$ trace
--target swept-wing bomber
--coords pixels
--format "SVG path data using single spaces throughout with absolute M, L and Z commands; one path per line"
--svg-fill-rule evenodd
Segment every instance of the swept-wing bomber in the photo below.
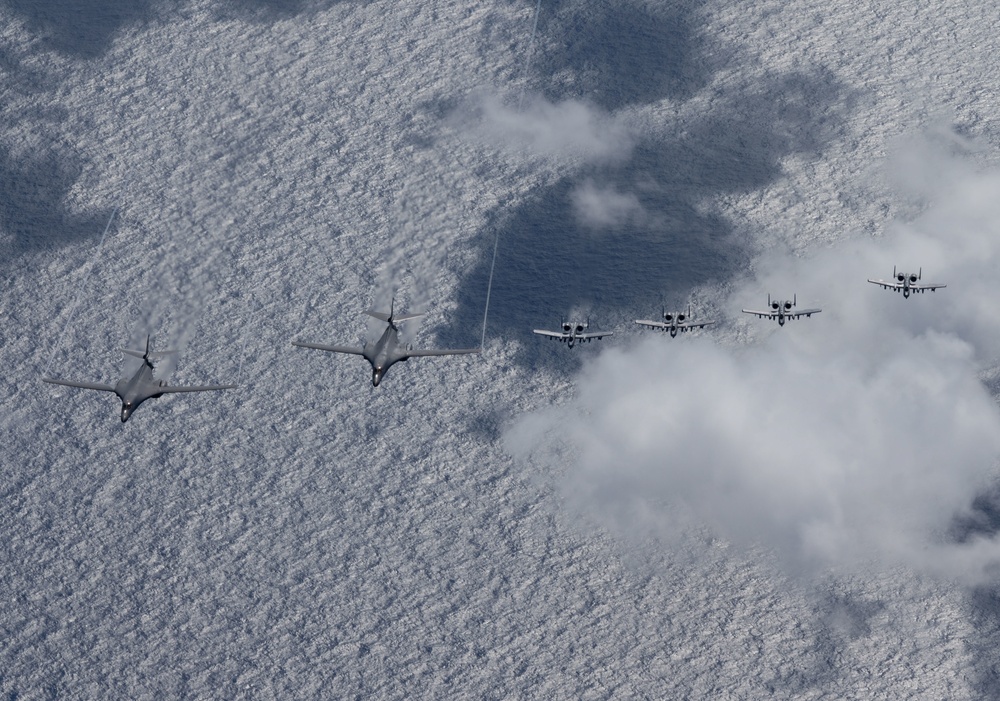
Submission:
M 817 308 L 809 309 L 794 309 L 797 303 L 794 294 L 792 301 L 772 301 L 768 294 L 768 310 L 764 311 L 743 309 L 742 313 L 754 314 L 760 318 L 777 319 L 779 326 L 783 326 L 787 319 L 794 320 L 804 316 L 809 317 L 813 314 L 823 311 Z
M 690 305 L 687 313 L 681 312 L 668 312 L 664 309 L 662 315 L 664 321 L 642 320 L 637 320 L 634 322 L 642 326 L 660 330 L 669 333 L 671 337 L 676 337 L 678 332 L 684 332 L 716 323 L 713 321 L 695 322 L 691 321 L 692 317 Z
M 362 347 L 340 346 L 301 342 L 291 342 L 294 346 L 331 352 L 358 355 L 364 357 L 372 366 L 372 385 L 378 386 L 388 369 L 397 362 L 414 357 L 454 355 L 480 353 L 482 348 L 426 350 L 415 350 L 399 341 L 399 323 L 422 316 L 421 314 L 414 314 L 394 316 L 394 301 L 388 314 L 372 310 L 365 313 L 388 324 L 379 339 L 373 343 L 366 342 Z
M 113 386 L 104 384 L 70 381 L 49 377 L 41 378 L 47 383 L 92 390 L 113 392 L 122 400 L 121 421 L 126 422 L 134 411 L 147 399 L 160 397 L 164 394 L 211 391 L 235 388 L 235 385 L 169 386 L 162 380 L 155 379 L 153 360 L 178 353 L 172 350 L 152 352 L 150 338 L 147 335 L 145 350 L 122 349 L 124 354 L 142 359 L 143 363 L 130 378 L 123 378 Z
M 897 292 L 902 292 L 904 298 L 908 298 L 911 292 L 923 293 L 928 290 L 934 291 L 939 288 L 943 288 L 947 285 L 939 284 L 933 284 L 919 283 L 922 275 L 922 268 L 918 269 L 918 274 L 897 272 L 894 266 L 893 279 L 889 281 L 872 279 L 868 279 L 868 282 L 879 285 L 886 289 L 894 290 Z
M 589 320 L 586 322 L 571 322 L 563 321 L 561 325 L 561 331 L 553 331 L 538 329 L 534 329 L 533 333 L 539 335 L 568 344 L 568 348 L 573 348 L 576 342 L 589 342 L 592 340 L 599 340 L 606 336 L 612 336 L 614 332 L 590 332 L 586 330 L 589 328 Z

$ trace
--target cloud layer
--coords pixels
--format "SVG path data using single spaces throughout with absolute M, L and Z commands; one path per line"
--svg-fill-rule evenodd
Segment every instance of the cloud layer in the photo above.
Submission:
M 1000 411 L 977 375 L 995 362 L 1000 341 L 1000 312 L 992 302 L 1000 256 L 1000 175 L 978 173 L 930 151 L 923 167 L 941 174 L 929 192 L 930 206 L 922 216 L 882 240 L 856 240 L 804 260 L 777 255 L 760 262 L 758 278 L 737 288 L 723 308 L 735 310 L 762 304 L 768 291 L 780 298 L 797 294 L 801 306 L 821 306 L 823 313 L 778 329 L 759 319 L 738 319 L 728 327 L 766 335 L 751 346 L 720 345 L 707 338 L 648 337 L 632 347 L 608 350 L 581 372 L 577 399 L 569 405 L 526 418 L 508 433 L 508 444 L 515 454 L 557 464 L 572 503 L 623 533 L 647 529 L 654 523 L 665 532 L 704 525 L 731 542 L 770 547 L 792 565 L 853 567 L 874 561 L 973 580 L 984 579 L 1000 556 L 1000 544 L 987 538 L 959 544 L 949 541 L 947 531 L 994 476 L 1000 448 Z M 889 278 L 893 266 L 924 270 L 924 280 L 948 284 L 947 289 L 909 298 L 866 284 L 865 277 Z

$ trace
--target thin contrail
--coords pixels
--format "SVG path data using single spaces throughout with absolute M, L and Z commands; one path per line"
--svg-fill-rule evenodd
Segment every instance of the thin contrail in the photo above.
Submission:
M 249 321 L 244 327 L 244 331 L 240 354 L 240 360 L 238 368 L 237 379 L 236 384 L 239 386 L 241 382 L 244 363 L 246 352 L 246 344 L 248 335 L 256 316 L 261 310 L 263 306 L 255 300 L 256 308 L 251 312 Z
M 61 333 L 56 340 L 45 368 L 44 374 L 48 375 L 49 370 L 63 338 L 68 328 L 74 317 L 76 309 L 82 296 L 83 289 L 87 278 L 101 251 L 105 240 L 114 219 L 121 205 L 115 207 L 110 216 L 101 238 L 90 260 L 78 286 L 77 293 L 71 307 L 69 316 L 63 328 Z
M 526 90 L 525 78 L 531 63 L 540 12 L 541 0 L 537 0 L 534 15 L 532 28 L 526 57 L 522 69 L 520 78 L 521 86 L 518 103 L 518 113 L 522 110 L 524 97 Z M 480 348 L 484 348 L 490 299 L 500 234 L 499 227 L 496 232 L 487 291 Z
M 490 271 L 486 300 L 480 349 L 484 347 L 487 324 L 488 313 L 491 291 L 494 272 L 498 246 L 499 240 L 499 229 L 497 229 L 493 254 Z

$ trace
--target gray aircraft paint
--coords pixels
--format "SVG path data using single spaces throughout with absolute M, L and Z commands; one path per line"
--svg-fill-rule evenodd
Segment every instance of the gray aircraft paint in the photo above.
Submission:
M 634 320 L 639 325 L 669 333 L 672 338 L 676 336 L 678 332 L 686 332 L 693 329 L 703 327 L 714 324 L 716 321 L 692 322 L 691 320 L 693 316 L 690 305 L 687 312 L 668 312 L 664 309 L 661 315 L 664 321 L 642 320 Z
M 150 347 L 150 339 L 147 335 L 145 351 L 125 349 L 124 353 L 141 359 L 143 363 L 130 378 L 123 378 L 113 386 L 102 384 L 70 381 L 47 377 L 43 378 L 43 382 L 84 389 L 113 392 L 122 400 L 121 415 L 122 424 L 126 422 L 137 408 L 147 399 L 158 398 L 164 394 L 209 391 L 235 388 L 237 385 L 170 386 L 163 380 L 157 380 L 154 376 L 154 366 L 151 361 L 157 358 L 172 354 L 177 351 L 169 351 L 151 352 Z
M 922 276 L 922 268 L 918 269 L 918 274 L 899 272 L 894 266 L 893 277 L 893 281 L 886 281 L 879 279 L 868 279 L 869 282 L 897 292 L 902 292 L 903 298 L 908 298 L 912 292 L 923 293 L 928 290 L 933 292 L 937 289 L 946 287 L 946 285 L 940 284 L 917 284 Z
M 399 329 L 396 324 L 421 316 L 420 314 L 405 315 L 395 318 L 391 306 L 389 314 L 368 310 L 368 315 L 386 322 L 387 326 L 378 340 L 373 343 L 365 343 L 361 348 L 345 346 L 337 346 L 300 342 L 292 342 L 293 346 L 321 350 L 329 352 L 359 355 L 365 358 L 372 366 L 372 384 L 377 387 L 390 367 L 398 362 L 407 360 L 412 357 L 456 355 L 480 353 L 482 348 L 426 350 L 414 350 L 399 342 Z
M 594 339 L 599 340 L 606 336 L 611 336 L 614 332 L 588 332 L 584 333 L 589 327 L 589 321 L 585 322 L 569 322 L 563 321 L 561 324 L 561 331 L 551 331 L 540 329 L 533 329 L 534 334 L 543 336 L 567 344 L 568 348 L 573 348 L 577 341 L 584 342 L 589 342 Z
M 798 310 L 793 311 L 797 303 L 796 296 L 793 295 L 793 300 L 789 301 L 772 300 L 769 293 L 768 298 L 768 310 L 764 311 L 743 309 L 743 313 L 753 314 L 761 318 L 777 319 L 779 326 L 783 326 L 786 320 L 795 320 L 803 316 L 809 317 L 813 314 L 823 311 L 817 308 Z

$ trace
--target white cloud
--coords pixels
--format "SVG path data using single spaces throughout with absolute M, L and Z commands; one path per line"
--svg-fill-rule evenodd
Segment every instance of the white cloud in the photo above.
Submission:
M 569 405 L 526 418 L 507 435 L 513 453 L 557 465 L 572 504 L 624 532 L 706 526 L 731 542 L 770 547 L 787 562 L 799 565 L 849 567 L 873 561 L 974 580 L 985 578 L 1000 559 L 1000 539 L 950 543 L 947 530 L 995 475 L 1000 448 L 1000 411 L 977 375 L 996 360 L 1000 346 L 1000 311 L 995 303 L 1000 244 L 1000 177 L 929 164 L 926 168 L 949 174 L 937 183 L 933 205 L 919 219 L 884 240 L 856 240 L 804 260 L 778 256 L 760 263 L 760 278 L 736 290 L 725 306 L 738 314 L 739 307 L 761 304 L 767 292 L 823 307 L 823 313 L 769 332 L 762 343 L 747 347 L 717 345 L 707 337 L 670 340 L 656 335 L 626 349 L 609 349 L 579 374 L 579 396 Z M 867 277 L 889 277 L 894 264 L 908 270 L 924 267 L 924 280 L 949 284 L 945 290 L 906 298 L 864 282 Z M 748 318 L 738 322 L 763 327 L 767 322 Z
M 485 140 L 506 148 L 530 151 L 543 157 L 580 159 L 589 161 L 614 160 L 628 157 L 635 142 L 632 133 L 621 117 L 608 113 L 595 106 L 575 100 L 570 100 L 554 103 L 540 97 L 533 98 L 521 109 L 506 104 L 495 95 L 485 95 L 473 108 L 475 119 L 469 130 Z
M 645 216 L 645 210 L 634 193 L 623 193 L 611 186 L 599 187 L 589 179 L 572 191 L 571 196 L 574 213 L 581 224 L 595 228 L 617 228 L 633 220 L 642 220 Z

